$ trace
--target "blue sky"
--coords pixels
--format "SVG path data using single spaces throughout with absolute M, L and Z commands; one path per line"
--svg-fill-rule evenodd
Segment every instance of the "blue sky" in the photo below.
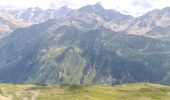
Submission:
M 76 9 L 89 4 L 95 4 L 96 2 L 100 2 L 104 8 L 109 9 L 113 9 L 121 12 L 126 14 L 130 14 L 134 16 L 138 16 L 143 14 L 151 10 L 156 9 L 160 9 L 166 7 L 170 7 L 170 0 L 0 0 L 0 5 L 3 6 L 8 6 L 10 5 L 21 8 L 29 7 L 33 7 L 37 6 L 42 8 L 45 9 L 52 8 L 56 8 L 60 7 L 64 5 L 66 5 L 71 8 L 74 9 Z

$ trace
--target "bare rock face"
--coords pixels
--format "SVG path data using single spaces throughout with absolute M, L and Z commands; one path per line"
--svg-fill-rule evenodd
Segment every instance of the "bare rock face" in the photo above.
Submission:
M 30 25 L 22 21 L 18 20 L 12 16 L 7 13 L 6 13 L 2 11 L 1 13 L 0 11 L 0 38 L 4 37 L 5 36 L 9 33 L 18 28 L 21 28 L 29 26 Z
M 130 25 L 126 30 L 126 33 L 129 34 L 141 35 L 149 37 L 162 39 L 167 38 L 169 38 L 166 36 L 168 36 L 170 29 L 169 31 L 170 23 L 169 25 L 170 19 L 170 8 L 168 7 L 160 10 L 157 9 L 152 11 L 151 11 L 144 15 L 136 18 Z
M 30 8 L 21 10 L 12 10 L 6 11 L 10 14 L 16 18 L 21 20 L 24 21 L 34 24 L 42 23 L 43 22 L 48 20 L 49 19 L 55 19 L 63 17 L 67 15 L 71 10 L 72 9 L 70 9 L 66 6 L 64 6 L 58 9 L 52 9 L 42 10 L 41 8 L 37 7 Z

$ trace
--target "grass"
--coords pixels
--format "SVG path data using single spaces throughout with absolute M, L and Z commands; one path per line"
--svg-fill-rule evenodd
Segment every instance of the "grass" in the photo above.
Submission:
M 169 100 L 170 96 L 170 86 L 166 86 L 157 84 L 143 83 L 137 83 L 135 84 L 128 84 L 112 86 L 104 86 L 94 85 L 89 86 L 69 85 L 49 85 L 45 86 L 31 85 L 26 85 L 28 84 L 22 85 L 2 84 L 0 86 L 0 98 L 3 97 L 5 98 L 6 96 L 6 100 L 25 100 L 23 99 L 32 100 Z M 8 98 L 11 97 L 13 98 Z

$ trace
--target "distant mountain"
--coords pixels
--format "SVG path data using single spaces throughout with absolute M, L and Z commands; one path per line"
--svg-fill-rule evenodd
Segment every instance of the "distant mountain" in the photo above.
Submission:
M 104 9 L 100 4 L 96 4 L 94 5 L 89 5 L 81 8 L 77 10 L 73 10 L 72 12 L 67 15 L 69 15 L 73 17 L 78 19 L 79 17 L 84 15 L 85 14 L 87 15 L 88 13 L 88 16 L 93 15 L 95 18 L 97 20 L 103 24 L 105 24 L 106 27 L 112 30 L 117 31 L 124 31 L 134 19 L 135 18 L 129 15 L 127 15 L 121 14 L 121 13 L 110 9 L 108 10 Z M 87 19 L 86 19 L 87 21 L 89 20 Z
M 13 31 L 18 28 L 26 27 L 31 25 L 41 23 L 46 21 L 50 19 L 57 19 L 63 17 L 64 17 L 72 10 L 67 7 L 68 6 L 64 6 L 58 9 L 52 9 L 42 10 L 42 9 L 37 7 L 25 9 L 16 9 L 13 7 L 1 7 L 0 12 L 1 10 L 0 17 L 0 39 L 3 38 L 3 37 L 8 35 Z
M 167 7 L 163 9 L 158 9 L 151 11 L 144 15 L 140 17 L 137 17 L 130 25 L 127 29 L 127 33 L 130 34 L 134 34 L 147 36 L 160 39 L 165 39 L 170 37 L 170 7 Z
M 1 68 L 0 73 L 0 78 L 1 82 L 5 82 L 20 83 L 24 82 L 47 83 L 56 83 L 79 84 L 119 84 L 129 82 L 142 82 L 146 81 L 153 82 L 160 82 L 164 81 L 169 82 L 168 77 L 169 70 L 166 70 L 169 68 L 168 64 L 170 45 L 169 47 L 169 42 L 165 42 L 158 40 L 141 36 L 124 34 L 123 32 L 115 32 L 104 25 L 106 24 L 97 19 L 99 18 L 106 22 L 106 20 L 100 15 L 95 12 L 83 12 L 81 7 L 77 13 L 78 17 L 72 16 L 72 15 L 56 20 L 50 20 L 44 23 L 35 25 L 24 29 L 20 29 L 15 31 L 5 40 L 3 40 L 0 46 L 0 64 Z M 120 14 L 119 17 L 123 16 L 129 18 L 129 16 L 125 16 Z M 81 12 L 81 16 L 79 15 Z
M 2 11 L 0 13 L 0 39 L 5 36 L 8 34 L 6 33 L 9 33 L 18 28 L 20 28 L 28 26 L 28 24 L 26 24 L 26 23 L 16 19 L 12 16 L 7 13 L 6 13 Z
M 98 4 L 83 7 L 79 9 L 69 11 L 67 14 L 62 11 L 63 15 L 59 13 L 63 17 L 54 16 L 56 19 L 41 17 L 45 22 L 43 24 L 38 22 L 43 20 L 35 21 L 36 24 L 29 27 L 15 30 L 7 37 L 0 41 L 0 82 L 21 83 L 51 83 L 82 84 L 109 84 L 107 85 L 138 82 L 149 82 L 166 84 L 170 84 L 170 61 L 169 63 L 170 55 L 170 40 L 154 37 L 158 34 L 163 35 L 163 28 L 167 28 L 164 36 L 168 36 L 168 30 L 169 24 L 165 22 L 168 21 L 169 8 L 164 8 L 166 9 L 152 11 L 140 17 L 135 18 L 131 16 L 122 14 L 113 10 L 107 10 Z M 34 17 L 28 17 L 30 15 L 25 15 L 26 17 L 19 17 L 26 21 L 31 21 L 35 20 Z M 43 10 L 33 10 L 31 9 L 26 11 L 28 12 L 36 11 L 40 12 Z M 154 29 L 159 25 L 160 30 Z
M 21 20 L 35 24 L 36 23 L 40 23 L 48 20 L 49 19 L 55 19 L 66 16 L 71 10 L 72 9 L 70 9 L 66 6 L 64 6 L 58 9 L 52 9 L 42 10 L 42 9 L 38 7 L 30 8 L 22 10 L 8 10 L 7 12 L 16 18 Z

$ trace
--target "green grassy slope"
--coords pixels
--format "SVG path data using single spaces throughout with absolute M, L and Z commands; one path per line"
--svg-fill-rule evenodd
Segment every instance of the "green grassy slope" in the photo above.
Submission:
M 143 83 L 140 83 L 136 84 L 129 84 L 113 86 L 85 86 L 69 85 L 71 86 L 65 85 L 49 85 L 45 86 L 27 85 L 19 85 L 5 84 L 1 84 L 0 87 L 0 100 L 169 100 L 170 96 L 170 87 L 156 84 Z

